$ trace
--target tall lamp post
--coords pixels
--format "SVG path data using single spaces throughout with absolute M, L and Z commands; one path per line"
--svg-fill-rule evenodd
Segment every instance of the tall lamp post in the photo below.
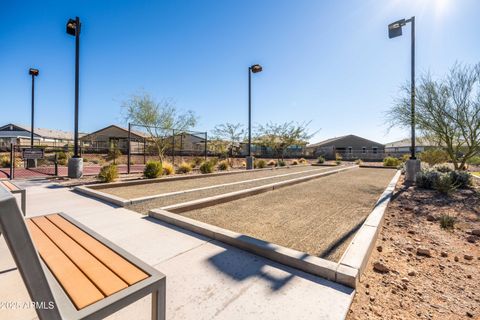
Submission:
M 30 147 L 33 148 L 34 144 L 34 102 L 35 98 L 34 94 L 35 90 L 35 77 L 39 75 L 39 71 L 38 69 L 30 68 L 29 71 L 29 75 L 31 75 L 32 82 L 31 91 L 31 136 Z M 36 167 L 36 160 L 34 159 L 28 159 L 27 162 L 27 166 L 28 168 L 32 168 Z
M 79 107 L 79 57 L 80 37 L 81 25 L 79 17 L 74 18 L 76 19 L 69 19 L 66 25 L 66 32 L 70 35 L 75 36 L 76 50 L 75 48 L 75 103 L 74 146 L 74 154 L 73 158 L 69 159 L 68 166 L 68 176 L 72 178 L 80 178 L 83 174 L 83 160 L 79 154 L 78 129 Z
M 248 155 L 246 159 L 246 170 L 250 170 L 254 168 L 254 157 L 252 157 L 251 152 L 251 142 L 252 138 L 251 131 L 251 77 L 252 73 L 258 73 L 262 71 L 262 66 L 258 64 L 254 64 L 248 68 Z
M 411 153 L 410 160 L 407 161 L 406 166 L 406 175 L 405 180 L 408 182 L 414 182 L 416 174 L 420 169 L 420 161 L 416 159 L 416 147 L 415 118 L 415 18 L 414 16 L 409 19 L 402 19 L 394 22 L 388 25 L 388 34 L 390 39 L 397 37 L 402 35 L 402 27 L 406 25 L 407 23 L 411 23 Z

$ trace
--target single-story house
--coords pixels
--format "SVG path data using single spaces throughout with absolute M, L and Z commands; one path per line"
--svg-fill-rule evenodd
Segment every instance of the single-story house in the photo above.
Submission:
M 85 135 L 80 138 L 81 144 L 85 152 L 91 151 L 98 152 L 104 152 L 109 150 L 114 147 L 117 147 L 122 153 L 126 153 L 128 149 L 128 129 L 115 125 L 111 125 Z M 144 145 L 148 139 L 147 135 L 138 131 L 132 130 L 130 134 L 132 153 L 139 152 L 143 152 Z
M 31 131 L 30 127 L 26 126 L 9 123 L 0 127 L 0 148 L 4 150 L 9 147 L 11 143 L 22 146 L 29 146 L 31 142 Z M 73 143 L 73 133 L 65 131 L 41 128 L 36 128 L 34 131 L 34 145 L 38 146 L 61 147 Z
M 340 154 L 344 160 L 350 160 L 356 159 L 369 160 L 384 159 L 384 146 L 383 144 L 354 135 L 350 134 L 325 140 L 317 143 L 310 144 L 306 146 L 306 155 L 316 157 L 322 156 L 328 159 L 335 159 L 336 154 Z
M 396 156 L 401 156 L 405 154 L 409 154 L 411 151 L 411 138 L 407 138 L 401 140 L 385 144 L 385 153 L 389 155 Z M 439 146 L 438 144 L 425 138 L 418 137 L 414 140 L 416 145 L 415 148 L 417 153 L 423 152 L 423 151 L 434 148 L 438 148 Z

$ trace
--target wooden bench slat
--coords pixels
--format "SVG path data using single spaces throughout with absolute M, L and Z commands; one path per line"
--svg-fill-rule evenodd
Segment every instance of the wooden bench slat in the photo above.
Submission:
M 102 263 L 67 235 L 55 225 L 43 216 L 41 217 L 30 218 L 64 253 L 92 282 L 104 295 L 109 296 L 112 294 L 128 287 L 128 285 Z M 70 279 L 64 279 L 67 281 Z
M 64 218 L 57 214 L 49 215 L 45 217 L 67 234 L 74 240 L 121 278 L 130 285 L 134 284 L 141 280 L 146 279 L 149 275 L 131 263 L 114 251 L 106 246 L 102 243 Z
M 9 181 L 1 181 L 1 183 L 5 185 L 10 191 L 15 191 L 20 189 L 15 185 Z
M 40 255 L 72 301 L 76 308 L 81 309 L 104 298 L 104 296 L 98 289 L 52 241 L 30 220 L 26 220 L 31 236 Z

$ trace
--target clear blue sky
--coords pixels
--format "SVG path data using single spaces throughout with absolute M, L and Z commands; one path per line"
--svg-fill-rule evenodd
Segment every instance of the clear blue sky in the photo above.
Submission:
M 387 134 L 383 121 L 384 113 L 391 105 L 400 85 L 409 79 L 410 51 L 409 25 L 401 38 L 387 39 L 387 24 L 398 19 L 415 15 L 417 20 L 417 72 L 428 71 L 441 76 L 457 61 L 471 63 L 480 62 L 480 0 L 419 0 L 283 1 L 279 0 L 125 1 L 91 1 L 0 1 L 0 124 L 11 122 L 30 124 L 30 88 L 29 67 L 39 67 L 40 74 L 36 82 L 36 126 L 73 131 L 74 85 L 74 38 L 65 33 L 66 20 L 77 15 L 84 21 L 81 37 L 80 131 L 85 132 L 96 130 L 111 123 L 123 124 L 120 105 L 130 94 L 145 91 L 157 98 L 173 98 L 179 108 L 194 110 L 199 117 L 198 130 L 211 130 L 215 124 L 227 122 L 247 122 L 247 67 L 254 63 L 263 64 L 264 72 L 253 76 L 253 123 L 312 120 L 311 130 L 322 129 L 311 141 L 352 133 L 384 143 L 409 136 L 407 131 L 394 130 Z

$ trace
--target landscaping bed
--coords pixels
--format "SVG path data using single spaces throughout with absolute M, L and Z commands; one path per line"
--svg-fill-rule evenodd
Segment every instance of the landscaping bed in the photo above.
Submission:
M 395 170 L 361 169 L 358 168 L 265 193 L 201 209 L 184 212 L 180 215 L 256 238 L 334 261 L 338 260 L 355 233 L 371 210 L 378 198 L 395 174 Z
M 387 211 L 384 226 L 381 231 L 374 251 L 366 268 L 347 319 L 351 320 L 358 319 L 478 319 L 480 315 L 480 186 L 477 181 L 476 189 L 461 189 L 447 196 L 436 191 L 410 187 L 403 187 L 401 180 L 397 186 L 397 191 Z M 453 230 L 441 228 L 439 220 L 447 221 L 446 216 L 454 217 L 455 221 Z

